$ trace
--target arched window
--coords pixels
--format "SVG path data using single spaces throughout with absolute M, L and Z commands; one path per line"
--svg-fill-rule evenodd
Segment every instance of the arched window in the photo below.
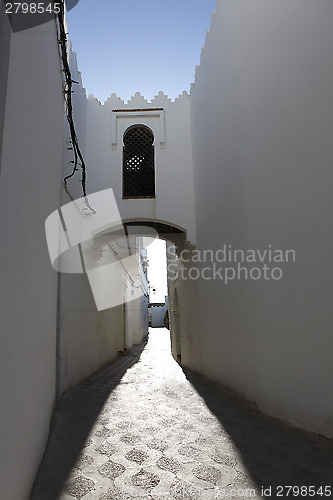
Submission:
M 124 143 L 123 150 L 123 198 L 144 198 L 155 197 L 155 177 L 154 154 L 154 134 L 149 128 L 143 125 L 138 125 L 129 128 L 125 133 L 123 139 Z

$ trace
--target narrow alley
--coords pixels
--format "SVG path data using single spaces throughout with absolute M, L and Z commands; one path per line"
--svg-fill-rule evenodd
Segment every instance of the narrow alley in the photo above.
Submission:
M 210 499 L 230 497 L 236 498 L 263 498 L 262 488 L 266 489 L 267 497 L 274 498 L 287 497 L 281 487 L 293 486 L 294 496 L 323 498 L 330 489 L 333 476 L 333 443 L 325 438 L 297 430 L 260 412 L 229 391 L 201 376 L 181 367 L 170 355 L 169 331 L 165 329 L 150 329 L 148 342 L 144 342 L 65 393 L 60 399 L 53 422 L 48 446 L 31 495 L 31 500 L 68 500 L 73 499 L 126 500 L 143 498 Z M 301 495 L 301 486 L 308 488 L 307 495 Z

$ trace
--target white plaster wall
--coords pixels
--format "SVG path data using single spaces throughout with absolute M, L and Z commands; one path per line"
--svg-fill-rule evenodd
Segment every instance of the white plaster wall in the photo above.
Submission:
M 127 276 L 125 296 L 126 301 L 125 308 L 126 323 L 125 324 L 125 345 L 126 349 L 131 349 L 133 345 L 140 344 L 148 332 L 148 288 L 147 277 L 143 270 L 142 264 L 143 262 L 143 256 L 146 256 L 146 252 L 143 248 L 143 242 L 141 237 L 133 237 L 117 241 L 115 244 L 120 257 L 125 257 L 122 261 L 126 269 Z
M 85 378 L 118 355 L 118 351 L 123 350 L 123 325 L 122 306 L 118 305 L 109 309 L 98 311 L 96 306 L 87 275 L 83 274 L 62 274 L 60 278 L 60 310 L 59 369 L 59 389 L 61 393 Z M 79 83 L 73 85 L 73 117 L 81 151 L 86 160 L 86 117 L 87 107 L 86 94 L 82 84 L 81 76 L 77 65 L 76 54 L 70 50 L 69 57 L 72 79 Z M 120 265 L 115 265 L 112 279 L 107 275 L 99 275 L 97 286 L 101 294 L 114 296 L 113 304 L 121 304 L 123 300 L 122 293 L 123 285 L 126 279 Z M 68 142 L 69 133 L 67 121 L 65 116 L 65 139 L 63 169 L 63 178 L 71 172 L 73 156 L 72 151 L 66 149 L 71 146 Z M 81 170 L 75 176 L 68 180 L 68 190 L 73 198 L 83 197 L 81 181 Z M 96 174 L 93 166 L 86 161 L 87 181 L 86 185 L 88 193 L 92 193 L 91 181 Z M 63 187 L 61 193 L 62 205 L 71 201 Z
M 127 345 L 131 347 L 136 344 L 140 344 L 148 332 L 148 301 L 147 297 L 142 294 L 142 289 L 132 288 L 132 290 L 134 293 L 131 297 L 132 300 L 128 303 L 131 313 L 129 319 L 128 330 L 131 337 L 131 344 Z
M 191 109 L 198 247 L 216 249 L 225 243 L 237 248 L 266 248 L 270 243 L 275 248 L 290 248 L 296 250 L 296 263 L 284 267 L 284 278 L 280 281 L 236 281 L 226 286 L 219 281 L 203 281 L 198 288 L 199 311 L 193 317 L 191 338 L 186 340 L 185 364 L 222 382 L 259 404 L 262 409 L 311 430 L 333 437 L 332 362 L 332 254 L 333 120 L 332 82 L 333 78 L 333 3 L 325 0 L 250 0 L 218 0 L 216 13 L 213 17 L 191 95 Z
M 148 326 L 149 322 L 148 313 L 148 297 L 142 294 L 141 299 L 141 315 L 140 313 L 141 321 L 141 327 L 140 329 L 141 333 L 139 337 L 134 337 L 134 344 L 136 344 L 142 342 L 148 333 Z
M 151 326 L 154 327 L 164 327 L 164 322 L 165 314 L 167 309 L 167 305 L 163 305 L 165 306 L 151 306 Z
M 98 304 L 104 301 L 107 309 L 98 311 L 92 291 L 86 274 L 62 274 L 60 288 L 61 303 L 60 308 L 61 323 L 60 330 L 60 392 L 64 392 L 70 387 L 76 384 L 114 358 L 125 348 L 129 349 L 136 343 L 140 343 L 148 331 L 143 329 L 146 322 L 146 311 L 142 306 L 142 290 L 140 286 L 142 277 L 139 272 L 138 262 L 135 254 L 132 262 L 128 262 L 128 245 L 135 253 L 136 239 L 120 240 L 111 244 L 116 250 L 117 257 L 111 249 L 109 245 L 104 242 L 90 257 L 95 260 L 91 267 L 98 266 L 100 272 L 94 275 L 94 292 L 98 297 Z M 103 259 L 108 266 L 103 270 Z
M 133 343 L 137 344 L 141 343 L 148 333 L 148 326 L 149 322 L 148 313 L 149 295 L 148 288 L 147 265 L 147 250 L 144 244 L 144 238 L 136 238 L 136 245 L 140 256 L 138 259 L 138 275 L 133 277 L 137 286 L 134 289 L 134 294 L 136 294 L 137 299 L 136 304 L 137 304 L 135 321 L 133 325 Z
M 89 189 L 95 191 L 111 187 L 114 191 L 122 219 L 127 220 L 155 220 L 175 225 L 187 231 L 189 240 L 195 241 L 194 205 L 193 190 L 192 155 L 191 149 L 189 96 L 184 92 L 174 103 L 161 92 L 149 104 L 138 92 L 126 105 L 114 93 L 103 106 L 92 96 L 88 97 L 87 120 L 87 161 L 96 175 L 90 179 Z M 122 199 L 122 165 L 123 135 L 127 128 L 134 124 L 143 124 L 151 128 L 155 137 L 155 155 L 156 199 Z M 161 126 L 159 117 L 146 115 L 135 116 L 129 114 L 117 117 L 117 143 L 116 148 L 112 148 L 112 133 L 114 129 L 114 122 L 112 118 L 112 110 L 119 109 L 148 109 L 150 108 L 163 108 L 165 117 L 165 125 L 166 143 L 161 148 Z
M 90 288 L 87 276 L 83 274 L 76 275 L 62 275 L 61 286 L 61 322 L 60 355 L 61 368 L 60 383 L 61 393 L 76 384 L 118 355 L 118 351 L 123 350 L 122 327 L 122 306 L 119 305 L 103 311 L 98 311 Z M 125 278 L 119 266 L 114 274 L 114 278 L 107 286 L 106 282 L 101 283 L 106 293 L 122 293 L 122 287 Z
M 168 305 L 170 330 L 171 346 L 172 353 L 175 358 L 180 355 L 182 363 L 187 366 L 191 366 L 194 370 L 205 372 L 201 367 L 200 360 L 201 358 L 202 346 L 207 335 L 206 329 L 207 313 L 201 316 L 201 304 L 199 305 L 197 293 L 201 286 L 201 281 L 199 287 L 197 281 L 186 279 L 189 271 L 192 266 L 191 260 L 192 256 L 191 251 L 195 248 L 186 244 L 185 248 L 177 248 L 173 245 L 167 242 L 167 249 Z M 181 259 L 182 251 L 186 250 L 186 262 Z M 185 268 L 185 272 L 181 271 L 181 268 Z
M 51 267 L 46 243 L 44 224 L 47 217 L 59 203 L 59 187 L 62 164 L 63 132 L 63 112 L 64 108 L 59 56 L 55 23 L 50 22 L 42 26 L 11 35 L 9 64 L 1 164 L 0 191 L 0 225 L 2 238 L 0 266 L 1 281 L 0 302 L 1 343 L 0 356 L 1 411 L 0 420 L 1 463 L 0 470 L 1 498 L 8 500 L 26 500 L 43 454 L 48 435 L 55 395 L 55 349 L 56 327 L 57 275 Z

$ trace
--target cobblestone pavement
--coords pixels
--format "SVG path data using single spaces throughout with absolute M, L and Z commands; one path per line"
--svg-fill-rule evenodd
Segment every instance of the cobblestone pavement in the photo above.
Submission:
M 333 444 L 331 440 L 297 430 L 260 412 L 221 386 L 179 366 L 170 355 L 169 332 L 165 329 L 155 329 L 150 331 L 149 342 L 136 347 L 75 387 L 61 397 L 55 416 L 47 449 L 31 495 L 31 500 L 51 500 L 96 499 L 100 500 L 163 499 L 209 500 L 231 497 L 235 499 L 258 498 L 328 498 L 320 487 L 331 486 L 333 477 Z M 277 487 L 294 486 L 292 494 Z M 266 495 L 261 495 L 264 486 Z

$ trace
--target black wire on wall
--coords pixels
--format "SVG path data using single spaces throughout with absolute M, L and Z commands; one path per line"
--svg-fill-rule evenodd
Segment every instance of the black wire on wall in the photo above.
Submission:
M 81 182 L 83 194 L 86 198 L 86 167 L 84 159 L 80 149 L 74 123 L 72 97 L 73 89 L 72 91 L 73 83 L 78 84 L 72 78 L 68 60 L 67 46 L 68 42 L 67 38 L 67 34 L 65 30 L 65 1 L 61 0 L 59 3 L 60 10 L 58 14 L 58 19 L 59 29 L 58 40 L 61 51 L 61 57 L 65 83 L 64 89 L 63 91 L 66 104 L 66 113 L 70 131 L 72 147 L 67 148 L 73 150 L 74 159 L 71 163 L 74 165 L 72 172 L 63 179 L 65 189 L 69 196 L 73 199 L 68 191 L 67 184 L 68 179 L 72 178 L 78 170 L 79 166 L 81 169 Z

